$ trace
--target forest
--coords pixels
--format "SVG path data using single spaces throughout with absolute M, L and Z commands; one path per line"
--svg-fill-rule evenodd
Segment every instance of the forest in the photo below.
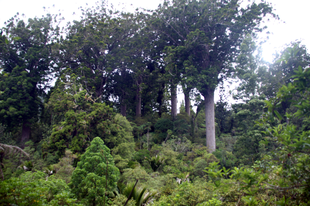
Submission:
M 134 12 L 119 11 L 103 0 L 94 7 L 81 7 L 81 19 L 65 24 L 62 15 L 47 13 L 43 16 L 25 20 L 18 14 L 7 21 L 0 31 L 0 205 L 55 205 L 172 206 L 270 205 L 279 206 L 310 205 L 310 55 L 302 42 L 292 42 L 276 54 L 273 63 L 264 62 L 257 35 L 267 31 L 264 22 L 279 18 L 270 4 L 264 1 L 241 3 L 237 0 L 167 0 L 155 10 L 138 9 Z M 237 88 L 233 93 L 233 102 L 227 95 L 229 81 L 239 82 Z M 181 92 L 184 97 L 180 107 L 177 103 Z

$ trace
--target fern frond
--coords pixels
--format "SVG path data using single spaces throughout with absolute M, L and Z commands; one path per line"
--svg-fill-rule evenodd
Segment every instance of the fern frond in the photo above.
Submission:
M 15 154 L 17 153 L 20 154 L 24 155 L 28 157 L 30 156 L 30 155 L 24 151 L 24 150 L 17 146 L 9 145 L 4 144 L 0 143 L 0 150 L 1 150 L 5 151 L 3 152 L 8 154 L 12 152 Z M 7 151 L 9 152 L 6 152 Z

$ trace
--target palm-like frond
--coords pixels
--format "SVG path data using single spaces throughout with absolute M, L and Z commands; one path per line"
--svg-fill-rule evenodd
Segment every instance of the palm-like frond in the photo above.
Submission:
M 4 144 L 0 143 L 0 150 L 2 150 L 6 156 L 6 154 L 9 154 L 11 153 L 24 155 L 28 157 L 29 157 L 29 154 L 24 151 L 24 150 L 17 146 L 9 145 Z
M 130 199 L 132 198 L 133 199 L 136 201 L 136 206 L 140 206 L 144 205 L 150 201 L 152 197 L 154 197 L 155 194 L 148 192 L 146 192 L 146 188 L 136 188 L 134 183 L 130 184 L 129 184 L 120 192 L 124 195 Z M 131 197 L 128 196 L 132 195 L 131 196 Z
M 3 171 L 2 173 L 2 168 L 3 164 L 2 163 L 2 159 L 5 155 L 10 154 L 10 153 L 23 155 L 29 157 L 30 155 L 24 151 L 24 150 L 17 146 L 9 145 L 0 143 L 0 153 L 2 153 L 0 157 L 2 156 L 2 158 L 0 158 L 0 176 L 2 180 L 4 180 Z

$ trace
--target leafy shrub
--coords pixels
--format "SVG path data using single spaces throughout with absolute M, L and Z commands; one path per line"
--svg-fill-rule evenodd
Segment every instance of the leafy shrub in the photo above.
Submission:
M 173 191 L 172 195 L 167 196 L 165 195 L 161 196 L 159 200 L 154 202 L 154 206 L 179 205 L 180 206 L 196 205 L 200 203 L 202 203 L 211 199 L 212 197 L 212 185 L 209 183 L 204 182 L 192 184 L 192 183 L 185 182 L 181 184 Z M 205 191 L 208 190 L 208 192 Z
M 168 133 L 166 132 L 169 130 L 173 130 L 173 123 L 170 119 L 160 118 L 156 123 L 154 126 L 155 127 L 155 131 L 157 138 L 155 139 L 155 143 L 160 143 L 166 139 Z
M 70 189 L 63 180 L 57 179 L 52 176 L 47 178 L 45 173 L 41 172 L 33 172 L 35 173 L 29 171 L 23 174 L 18 178 L 11 178 L 7 180 L 0 182 L 0 205 L 9 205 L 13 204 L 18 205 L 46 205 L 44 204 L 53 205 L 78 205 L 76 199 L 72 198 L 72 193 L 71 195 Z
M 133 161 L 134 160 L 140 163 L 141 164 L 142 164 L 144 160 L 150 158 L 150 153 L 147 149 L 144 149 L 140 150 L 136 152 L 135 153 L 133 157 Z
M 144 183 L 148 181 L 151 177 L 141 166 L 137 167 L 136 167 L 133 169 L 130 168 L 124 169 L 124 173 L 122 174 L 121 181 L 125 184 L 134 182 L 138 179 L 139 179 L 139 183 Z
M 69 183 L 71 179 L 72 174 L 74 170 L 74 167 L 72 166 L 74 159 L 78 158 L 73 154 L 72 153 L 70 150 L 66 150 L 65 153 L 65 157 L 61 158 L 59 162 L 59 163 L 53 165 L 52 167 L 55 173 L 54 176 L 65 181 L 67 183 Z

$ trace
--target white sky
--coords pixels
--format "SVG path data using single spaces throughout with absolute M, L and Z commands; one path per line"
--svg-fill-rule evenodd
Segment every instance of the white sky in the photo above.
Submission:
M 272 55 L 275 51 L 280 49 L 291 42 L 297 40 L 299 40 L 306 45 L 309 51 L 310 45 L 310 27 L 308 23 L 310 19 L 309 16 L 310 0 L 268 0 L 266 1 L 272 3 L 276 13 L 280 16 L 281 21 L 272 21 L 267 23 L 268 29 L 271 33 L 268 40 L 263 46 L 263 55 L 264 59 L 270 62 L 273 60 Z M 75 12 L 79 12 L 78 7 L 87 5 L 95 5 L 96 0 L 73 0 L 75 1 L 58 0 L 0 0 L 0 27 L 4 26 L 4 22 L 14 16 L 18 12 L 21 14 L 25 14 L 27 18 L 39 17 L 47 12 L 43 11 L 43 7 L 50 7 L 49 11 L 52 13 L 60 13 L 66 18 L 65 22 L 75 19 L 79 20 L 79 15 L 71 15 Z M 140 7 L 149 9 L 153 9 L 157 8 L 158 4 L 163 2 L 163 0 L 118 0 L 112 1 L 108 1 L 113 4 L 118 8 L 122 9 L 123 8 L 129 11 L 133 11 L 135 7 Z

